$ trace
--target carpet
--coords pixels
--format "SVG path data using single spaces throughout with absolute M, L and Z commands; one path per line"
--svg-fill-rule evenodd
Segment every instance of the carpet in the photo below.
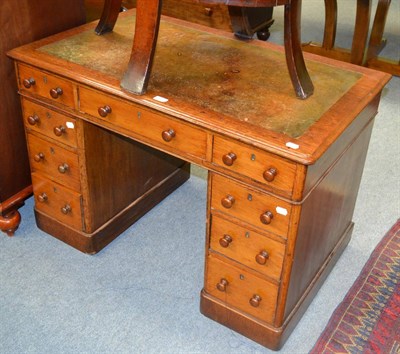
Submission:
M 350 353 L 365 353 L 400 354 L 400 218 L 391 229 L 383 238 L 373 252 L 353 285 L 341 303 L 334 312 L 326 327 L 309 354 Z

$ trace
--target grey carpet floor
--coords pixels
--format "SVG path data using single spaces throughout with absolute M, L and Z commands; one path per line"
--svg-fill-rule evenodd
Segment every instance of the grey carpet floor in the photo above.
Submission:
M 85 255 L 40 231 L 34 224 L 32 197 L 21 210 L 22 224 L 13 239 L 0 234 L 0 353 L 250 353 L 266 353 L 271 352 L 242 336 L 206 318 L 199 313 L 199 294 L 203 285 L 203 264 L 205 231 L 206 171 L 194 166 L 190 180 L 131 227 L 99 254 L 92 256 Z M 329 277 L 283 348 L 281 353 L 306 353 L 310 350 L 332 314 L 354 281 L 375 246 L 400 215 L 400 128 L 400 78 L 393 78 L 383 92 L 379 113 L 376 120 L 354 216 L 355 226 L 352 240 Z M 316 41 L 322 39 L 323 2 L 319 0 L 304 1 L 303 20 L 303 39 Z M 387 31 L 388 45 L 383 54 L 399 59 L 399 2 L 395 1 L 389 17 Z M 342 46 L 348 46 L 351 41 L 351 24 L 354 19 L 353 1 L 340 0 L 338 9 L 347 9 L 339 13 L 338 38 Z M 276 22 L 272 28 L 271 41 L 282 43 L 282 26 L 281 13 L 279 8 L 275 13 Z

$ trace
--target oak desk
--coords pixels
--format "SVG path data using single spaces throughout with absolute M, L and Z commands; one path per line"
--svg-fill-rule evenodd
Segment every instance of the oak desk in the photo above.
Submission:
M 90 24 L 14 50 L 9 54 L 15 59 L 31 164 L 37 224 L 41 229 L 83 252 L 96 253 L 189 177 L 188 163 L 198 164 L 209 170 L 204 288 L 201 295 L 201 312 L 207 316 L 270 348 L 278 349 L 288 336 L 350 239 L 353 225 L 351 221 L 370 136 L 382 89 L 389 78 L 388 74 L 308 55 L 307 65 L 315 85 L 315 94 L 307 100 L 298 100 L 293 92 L 282 48 L 261 41 L 241 42 L 230 34 L 167 18 L 162 21 L 158 47 L 148 94 L 137 96 L 122 91 L 118 83 L 129 59 L 134 23 L 134 12 L 129 12 L 120 19 L 112 33 L 96 37 Z

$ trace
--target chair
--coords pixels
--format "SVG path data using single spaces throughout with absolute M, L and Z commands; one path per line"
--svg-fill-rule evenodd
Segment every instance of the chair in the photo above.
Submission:
M 135 34 L 130 58 L 127 69 L 121 81 L 121 87 L 130 92 L 140 95 L 146 92 L 150 74 L 157 41 L 161 12 L 162 0 L 138 0 L 137 5 Z M 301 0 L 192 0 L 195 2 L 214 4 L 223 4 L 234 7 L 271 7 L 281 5 L 285 5 L 284 18 L 284 41 L 286 60 L 289 74 L 296 94 L 298 98 L 304 99 L 310 96 L 313 92 L 313 85 L 305 65 L 301 47 L 300 31 L 301 11 Z M 122 0 L 105 0 L 103 11 L 99 22 L 96 28 L 96 33 L 100 35 L 113 30 L 119 14 Z

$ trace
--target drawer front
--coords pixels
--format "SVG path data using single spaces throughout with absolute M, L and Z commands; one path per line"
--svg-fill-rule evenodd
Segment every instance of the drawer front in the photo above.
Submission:
M 64 223 L 77 230 L 82 230 L 82 219 L 81 198 L 80 194 L 45 178 L 36 173 L 32 173 L 32 180 L 35 202 L 35 207 L 40 211 L 63 223 Z
M 19 64 L 18 68 L 19 72 L 19 86 L 22 91 L 27 91 L 67 106 L 73 108 L 75 107 L 74 100 L 74 88 L 71 82 L 31 67 Z
M 134 105 L 127 103 L 115 98 L 84 88 L 80 88 L 80 110 L 91 115 L 105 120 L 116 126 L 124 129 L 144 137 L 144 141 L 150 140 L 163 148 L 174 152 L 178 150 L 184 154 L 194 156 L 201 159 L 205 159 L 207 136 L 205 132 L 196 128 L 169 118 L 163 115 L 156 114 L 148 110 L 140 109 Z
M 285 244 L 279 242 L 255 232 L 239 226 L 215 215 L 212 218 L 210 244 L 211 249 L 239 262 L 278 281 L 280 280 L 285 252 Z
M 80 191 L 80 178 L 78 158 L 77 154 L 62 148 L 54 143 L 46 141 L 31 134 L 28 134 L 28 145 L 31 168 L 33 172 L 39 171 L 45 174 L 50 178 L 68 187 L 77 191 Z
M 291 208 L 290 204 L 266 194 L 251 189 L 217 174 L 212 174 L 212 185 L 211 208 L 222 212 L 258 227 L 281 236 L 287 238 Z
M 23 98 L 22 102 L 24 121 L 26 128 L 43 134 L 60 142 L 76 148 L 77 146 L 76 123 L 75 119 L 56 112 L 45 107 L 34 103 Z
M 205 289 L 210 295 L 214 296 L 227 304 L 268 323 L 272 324 L 274 320 L 278 293 L 278 286 L 254 275 L 244 271 L 230 264 L 224 262 L 214 256 L 208 256 L 206 282 Z
M 214 142 L 212 159 L 213 163 L 243 175 L 264 184 L 269 188 L 278 192 L 281 191 L 286 195 L 292 196 L 293 187 L 296 173 L 296 164 L 285 159 L 253 147 L 242 144 L 226 139 L 219 137 L 215 137 Z

